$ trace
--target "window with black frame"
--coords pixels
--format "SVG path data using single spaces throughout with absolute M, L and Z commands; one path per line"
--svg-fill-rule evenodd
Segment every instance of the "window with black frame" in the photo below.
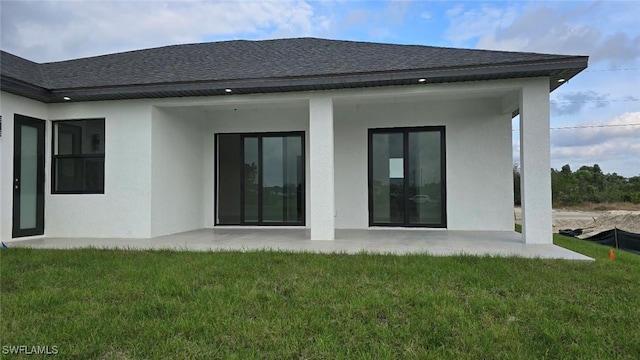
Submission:
M 57 194 L 104 194 L 105 128 L 105 119 L 84 119 L 82 120 L 53 121 L 52 158 L 52 193 Z

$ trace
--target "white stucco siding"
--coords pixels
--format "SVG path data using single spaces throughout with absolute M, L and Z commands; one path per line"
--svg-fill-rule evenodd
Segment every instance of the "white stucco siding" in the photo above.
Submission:
M 49 115 L 51 120 L 66 120 L 90 118 L 105 118 L 105 194 L 50 194 L 50 185 L 45 190 L 47 195 L 45 199 L 45 236 L 53 237 L 150 237 L 151 221 L 151 136 L 152 132 L 151 107 L 148 101 L 105 101 L 73 104 L 54 104 L 49 106 Z M 47 159 L 50 159 L 50 145 L 48 148 Z M 46 137 L 50 138 L 50 130 Z
M 204 178 L 203 173 L 203 119 L 201 113 L 187 114 L 176 113 L 169 110 L 153 108 L 152 118 L 151 211 L 151 237 L 204 228 L 203 208 L 204 200 L 202 195 Z
M 514 216 L 513 209 L 513 170 L 511 118 L 510 114 L 500 114 L 498 103 L 485 100 L 476 100 L 465 104 L 451 120 L 450 130 L 447 134 L 447 189 L 449 230 L 480 230 L 513 231 Z
M 1 109 L 4 121 L 1 170 L 1 211 L 3 239 L 11 235 L 11 187 L 5 185 L 12 177 L 12 140 L 13 112 L 48 120 L 65 120 L 89 118 L 105 118 L 105 194 L 51 195 L 51 121 L 47 122 L 46 144 L 45 237 L 149 237 L 214 226 L 215 184 L 215 134 L 304 131 L 305 135 L 305 201 L 306 227 L 311 227 L 311 165 L 310 104 L 321 97 L 328 100 L 317 102 L 316 115 L 333 113 L 333 177 L 334 221 L 325 221 L 327 230 L 333 222 L 336 228 L 368 228 L 368 128 L 446 126 L 447 228 L 453 230 L 512 230 L 513 210 L 511 110 L 504 108 L 505 95 L 521 86 L 521 81 L 511 80 L 499 82 L 332 91 L 238 96 L 46 104 L 3 93 Z M 316 123 L 326 133 L 330 133 L 322 121 Z M 327 213 L 318 208 L 323 217 L 327 220 Z M 319 176 L 325 183 L 328 176 Z
M 335 144 L 336 228 L 368 228 L 368 128 L 429 126 L 446 126 L 447 200 L 448 230 L 512 230 L 513 214 L 511 137 L 510 114 L 501 114 L 498 100 L 476 99 L 477 100 L 419 101 L 396 103 L 352 103 L 335 106 Z
M 308 218 L 309 210 L 309 114 L 307 102 L 296 101 L 295 103 L 285 103 L 281 105 L 270 105 L 264 106 L 245 104 L 217 109 L 213 107 L 206 111 L 203 134 L 204 161 L 203 165 L 204 173 L 204 205 L 205 227 L 210 228 L 215 226 L 214 206 L 216 202 L 215 197 L 214 167 L 215 161 L 215 134 L 222 133 L 288 132 L 297 131 L 305 131 L 305 161 L 307 165 L 305 172 L 305 199 L 307 219 L 307 228 L 309 224 Z
M 337 105 L 334 112 L 335 178 L 335 198 L 336 218 L 335 224 L 336 228 L 368 228 L 368 131 L 372 118 L 378 116 L 373 109 L 355 105 L 345 106 Z M 377 121 L 386 121 L 387 119 L 381 118 Z
M 310 122 L 309 141 L 309 167 L 310 178 L 308 190 L 310 202 L 309 223 L 311 230 L 310 235 L 312 240 L 335 240 L 335 220 L 336 216 L 335 201 L 335 140 L 333 100 L 329 97 L 317 97 L 311 99 L 309 105 Z
M 19 114 L 44 120 L 48 120 L 48 110 L 45 104 L 19 96 L 4 92 L 0 92 L 0 115 L 2 115 L 2 139 L 0 143 L 1 148 L 0 167 L 0 237 L 3 241 L 11 240 L 12 226 L 12 217 L 13 193 L 12 189 L 13 177 L 13 135 L 14 115 Z M 45 134 L 45 151 L 47 151 L 45 158 L 45 169 L 50 168 L 49 150 L 50 148 L 50 140 Z M 45 170 L 45 193 L 49 183 L 49 172 Z M 50 126 L 47 124 L 47 133 Z
M 550 124 L 549 101 L 546 78 L 528 80 L 521 90 L 519 107 L 521 111 L 520 118 L 520 149 L 521 171 L 522 227 L 523 237 L 526 243 L 553 244 L 552 231 L 552 203 L 550 167 Z

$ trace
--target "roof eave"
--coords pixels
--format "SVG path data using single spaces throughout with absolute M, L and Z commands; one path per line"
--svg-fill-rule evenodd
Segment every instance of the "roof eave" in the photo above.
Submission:
M 10 77 L 3 74 L 0 77 L 0 90 L 8 92 L 17 95 L 25 97 L 45 103 L 57 102 L 54 95 L 51 91 L 40 86 Z
M 176 97 L 228 95 L 225 89 L 232 89 L 232 94 L 244 94 L 342 89 L 347 88 L 361 88 L 383 86 L 413 85 L 418 84 L 418 79 L 425 79 L 424 83 L 458 82 L 548 76 L 550 83 L 550 92 L 564 83 L 557 81 L 562 78 L 567 81 L 587 67 L 588 57 L 582 56 L 540 62 L 505 64 L 457 68 L 425 69 L 349 74 L 280 78 L 238 79 L 219 81 L 206 81 L 175 83 L 145 84 L 48 90 L 24 83 L 18 85 L 16 80 L 5 90 L 4 80 L 2 84 L 2 90 L 17 93 L 47 103 L 65 102 L 64 97 L 70 97 L 74 102 L 85 101 Z

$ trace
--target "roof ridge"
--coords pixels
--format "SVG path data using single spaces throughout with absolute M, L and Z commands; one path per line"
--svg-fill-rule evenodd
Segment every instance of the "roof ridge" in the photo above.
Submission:
M 258 40 L 244 39 L 236 39 L 176 44 L 164 45 L 146 48 L 120 51 L 116 52 L 68 59 L 55 61 L 37 62 L 21 57 L 5 51 L 3 52 L 38 65 L 57 64 L 68 62 L 93 59 L 146 52 L 157 51 L 164 49 L 173 49 L 183 47 L 222 45 L 232 43 L 250 43 L 254 44 L 272 42 L 286 42 L 304 40 L 311 40 L 335 43 L 350 43 L 366 45 L 386 46 L 397 47 L 412 47 L 426 49 L 436 49 L 460 51 L 498 53 L 509 54 L 553 55 L 566 57 L 585 56 L 583 55 L 576 55 L 554 54 L 536 52 L 503 50 L 479 49 L 460 48 L 454 47 L 417 44 L 399 44 L 371 41 L 364 41 L 348 39 L 334 39 L 315 37 L 297 37 L 293 38 L 257 39 Z

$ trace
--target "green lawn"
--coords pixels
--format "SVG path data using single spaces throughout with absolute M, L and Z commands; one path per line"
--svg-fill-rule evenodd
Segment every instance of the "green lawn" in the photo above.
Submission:
M 421 358 L 478 359 L 531 358 L 636 359 L 640 356 L 640 256 L 618 252 L 615 262 L 608 259 L 608 248 L 558 236 L 555 242 L 598 259 L 594 262 L 460 256 L 452 257 L 369 255 L 320 255 L 265 252 L 234 252 L 206 253 L 162 251 L 1 249 L 0 344 L 4 353 L 8 346 L 55 346 L 60 359 L 252 358 Z M 2 358 L 16 358 L 3 353 Z

